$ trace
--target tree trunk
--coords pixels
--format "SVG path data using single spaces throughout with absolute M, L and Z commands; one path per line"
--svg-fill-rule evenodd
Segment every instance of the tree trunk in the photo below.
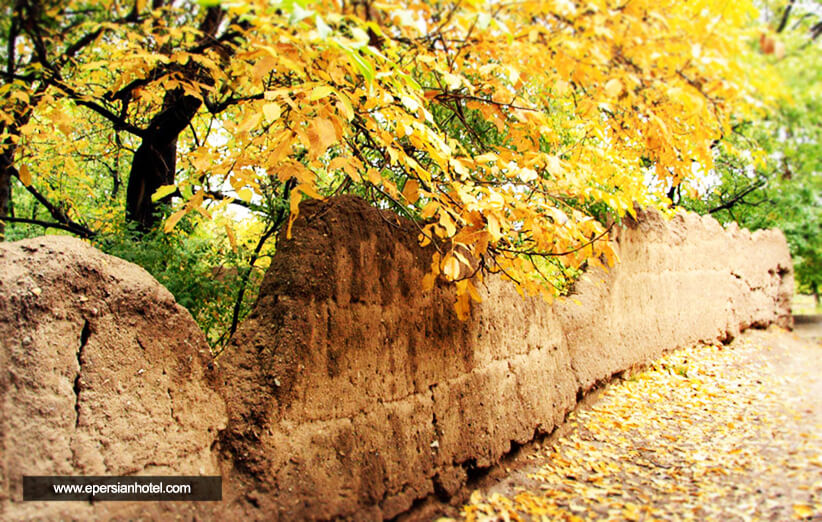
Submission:
M 173 184 L 175 180 L 177 145 L 177 137 L 189 124 L 201 105 L 201 101 L 197 98 L 185 95 L 180 91 L 170 91 L 165 97 L 163 110 L 153 119 L 146 132 L 146 136 L 134 154 L 128 180 L 126 210 L 127 219 L 136 223 L 141 231 L 146 232 L 157 225 L 158 218 L 157 212 L 159 202 L 152 201 L 152 195 L 163 185 Z
M 12 179 L 15 173 L 14 162 L 14 157 L 17 145 L 7 138 L 0 146 L 0 241 L 5 241 L 5 223 L 1 219 L 7 217 L 12 217 Z M 0 126 L 0 132 L 5 131 L 14 131 L 14 129 L 10 129 Z
M 152 201 L 152 196 L 159 187 L 175 183 L 177 147 L 177 137 L 188 126 L 202 104 L 201 100 L 192 96 L 185 95 L 181 88 L 165 93 L 163 110 L 153 118 L 146 131 L 146 135 L 134 155 L 128 179 L 126 207 L 126 219 L 137 223 L 140 230 L 145 232 L 156 226 L 158 219 L 157 211 L 159 202 Z M 225 13 L 221 7 L 214 6 L 207 9 L 199 28 L 205 37 L 213 38 L 222 22 Z M 156 8 L 165 4 L 164 0 L 153 0 L 152 5 Z M 168 202 L 170 196 L 161 201 Z
M 173 184 L 176 164 L 176 138 L 169 141 L 158 140 L 152 137 L 144 139 L 134 155 L 127 186 L 126 216 L 129 221 L 136 222 L 142 231 L 147 231 L 154 227 L 158 218 L 157 213 L 157 203 L 152 200 L 151 196 L 159 188 L 164 185 Z
M 11 186 L 12 174 L 11 163 L 9 162 L 6 153 L 0 156 L 0 241 L 5 240 L 5 223 L 2 219 L 10 215 L 12 192 L 12 184 Z

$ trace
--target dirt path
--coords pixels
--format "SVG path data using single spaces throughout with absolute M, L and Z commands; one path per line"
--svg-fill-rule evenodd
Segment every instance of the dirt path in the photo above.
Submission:
M 781 330 L 749 331 L 727 347 L 701 347 L 670 354 L 643 372 L 608 387 L 592 405 L 573 414 L 566 433 L 529 456 L 531 462 L 488 488 L 475 491 L 460 515 L 471 520 L 583 520 L 587 519 L 670 520 L 786 520 L 795 519 L 822 520 L 822 345 Z
M 794 315 L 795 323 L 794 331 L 801 337 L 817 343 L 822 342 L 822 314 L 816 314 L 812 315 Z

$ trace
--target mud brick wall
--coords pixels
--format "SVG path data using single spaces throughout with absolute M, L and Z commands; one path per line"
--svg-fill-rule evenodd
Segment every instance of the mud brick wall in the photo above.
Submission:
M 22 502 L 22 475 L 218 475 L 221 466 L 213 449 L 227 419 L 223 400 L 205 380 L 211 356 L 206 339 L 188 312 L 176 303 L 172 295 L 144 270 L 135 265 L 103 253 L 73 237 L 48 236 L 0 244 L 0 520 L 136 520 L 201 519 L 212 512 L 209 503 L 157 502 Z
M 747 327 L 790 323 L 789 302 L 793 287 L 792 269 L 785 238 L 777 231 L 750 233 L 732 227 L 726 231 L 711 218 L 685 214 L 667 222 L 654 213 L 643 213 L 615 233 L 620 264 L 607 272 L 592 269 L 576 285 L 574 298 L 549 305 L 539 299 L 522 299 L 510 284 L 488 277 L 481 290 L 483 301 L 464 322 L 453 314 L 453 291 L 444 284 L 423 292 L 421 283 L 432 251 L 418 247 L 416 227 L 394 214 L 374 209 L 358 198 L 344 197 L 303 204 L 290 240 L 281 239 L 254 310 L 218 361 L 218 392 L 225 399 L 229 420 L 218 447 L 231 482 L 243 493 L 233 503 L 248 513 L 265 513 L 265 518 L 389 518 L 409 509 L 415 500 L 434 494 L 447 497 L 464 483 L 470 469 L 492 465 L 513 446 L 553 430 L 573 406 L 579 393 L 620 372 L 654 358 L 671 349 L 731 338 Z

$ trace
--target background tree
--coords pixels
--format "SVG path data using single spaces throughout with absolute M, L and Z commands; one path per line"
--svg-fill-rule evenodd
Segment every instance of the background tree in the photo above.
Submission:
M 760 118 L 738 122 L 732 135 L 718 147 L 716 166 L 719 184 L 704 197 L 687 198 L 682 202 L 692 209 L 711 214 L 726 223 L 734 221 L 751 230 L 776 227 L 784 231 L 790 246 L 800 291 L 814 294 L 818 307 L 822 273 L 822 53 L 819 37 L 822 32 L 822 12 L 816 2 L 764 2 L 763 13 L 768 17 L 770 30 L 762 33 L 757 43 L 759 55 L 755 60 L 768 62 L 779 77 L 783 91 L 770 102 L 766 113 Z

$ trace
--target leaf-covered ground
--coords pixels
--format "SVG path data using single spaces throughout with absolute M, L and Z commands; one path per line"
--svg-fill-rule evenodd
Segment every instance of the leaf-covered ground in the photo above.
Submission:
M 593 406 L 571 415 L 569 431 L 532 456 L 533 465 L 517 471 L 486 491 L 475 491 L 461 513 L 467 520 L 784 520 L 797 519 L 822 520 L 822 345 L 802 340 L 792 333 L 773 330 L 748 332 L 728 346 L 702 346 L 669 354 L 639 374 L 608 387 Z

